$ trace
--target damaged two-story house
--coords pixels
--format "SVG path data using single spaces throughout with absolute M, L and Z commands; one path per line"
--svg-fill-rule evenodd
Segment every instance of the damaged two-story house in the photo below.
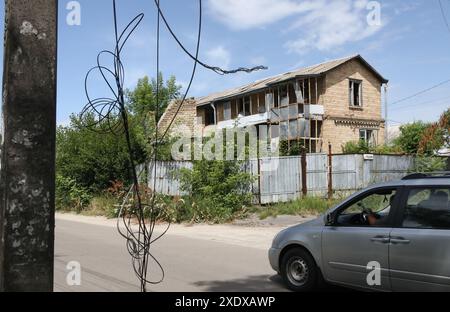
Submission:
M 362 140 L 375 145 L 384 144 L 385 121 L 382 116 L 382 87 L 389 82 L 359 55 L 330 61 L 254 82 L 238 88 L 187 101 L 179 111 L 174 124 L 186 126 L 192 131 L 206 136 L 217 130 L 233 127 L 243 127 L 265 125 L 271 140 L 285 141 L 289 144 L 299 143 L 306 148 L 309 153 L 319 153 L 328 151 L 328 144 L 331 143 L 333 153 L 341 153 L 343 145 L 348 142 Z M 169 105 L 159 124 L 162 128 L 167 127 L 178 109 L 179 103 L 175 101 Z

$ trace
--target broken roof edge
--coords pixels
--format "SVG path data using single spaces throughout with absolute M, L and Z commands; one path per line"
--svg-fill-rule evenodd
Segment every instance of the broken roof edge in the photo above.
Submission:
M 214 102 L 230 99 L 234 97 L 255 93 L 275 85 L 284 83 L 295 78 L 309 78 L 320 77 L 337 68 L 346 64 L 351 61 L 357 59 L 371 71 L 383 84 L 387 84 L 389 80 L 385 78 L 371 65 L 359 54 L 355 54 L 350 56 L 324 62 L 281 74 L 257 80 L 251 83 L 238 87 L 215 93 L 195 99 L 198 107 L 201 106 L 209 105 Z M 324 65 L 329 65 L 329 68 L 328 68 Z

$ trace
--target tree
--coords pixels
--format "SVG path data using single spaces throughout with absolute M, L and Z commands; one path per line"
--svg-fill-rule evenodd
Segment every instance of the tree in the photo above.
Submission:
M 403 151 L 409 154 L 416 154 L 419 152 L 420 144 L 423 136 L 429 125 L 421 121 L 401 126 L 400 130 L 401 132 L 400 136 L 395 140 L 395 145 L 400 146 Z
M 157 83 L 155 79 L 150 80 L 147 76 L 139 80 L 135 89 L 126 91 L 127 105 L 130 112 L 130 118 L 135 126 L 136 139 L 138 140 L 140 145 L 144 147 L 148 157 L 152 155 L 154 150 L 156 123 L 162 116 L 171 101 L 178 99 L 180 95 L 181 86 L 176 83 L 176 78 L 172 75 L 164 84 L 163 76 L 161 72 L 158 77 L 159 91 L 159 106 L 158 113 L 156 113 L 157 103 L 156 95 Z M 157 155 L 159 159 L 166 160 L 170 159 L 170 138 L 166 138 L 166 142 L 160 142 L 160 148 Z
M 66 127 L 58 127 L 57 132 L 57 153 L 56 158 L 57 172 L 58 176 L 70 179 L 79 186 L 87 188 L 94 193 L 98 193 L 109 187 L 113 181 L 120 180 L 127 184 L 131 183 L 130 161 L 124 135 L 116 135 L 109 132 L 105 124 L 98 125 L 93 129 L 85 127 L 92 122 L 92 116 L 86 116 L 83 120 L 72 114 L 70 125 Z M 136 139 L 136 131 L 132 122 L 130 123 L 131 137 L 133 144 L 133 155 L 138 163 L 142 163 L 145 155 L 142 147 Z
M 441 148 L 450 146 L 450 108 L 447 111 L 443 113 L 439 121 L 429 126 L 425 131 L 423 135 L 419 144 L 419 153 L 424 154 L 436 154 Z
M 153 117 L 156 111 L 157 103 L 156 95 L 157 83 L 155 79 L 150 80 L 147 76 L 139 80 L 134 90 L 127 90 L 126 95 L 129 109 L 131 114 L 136 117 L 147 118 L 149 113 L 153 113 Z M 180 94 L 181 86 L 176 83 L 176 79 L 173 75 L 164 83 L 163 77 L 162 73 L 159 73 L 158 81 L 159 87 L 159 112 L 156 120 L 159 121 L 162 115 L 171 101 L 179 98 Z

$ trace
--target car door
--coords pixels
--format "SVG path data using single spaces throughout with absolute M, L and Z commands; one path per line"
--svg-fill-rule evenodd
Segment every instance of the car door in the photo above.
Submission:
M 371 289 L 386 291 L 390 291 L 389 266 L 389 247 L 390 233 L 392 229 L 393 215 L 394 208 L 398 200 L 396 198 L 397 188 L 382 188 L 366 192 L 337 209 L 333 224 L 325 227 L 322 236 L 322 250 L 323 272 L 326 279 L 331 282 Z M 369 206 L 372 210 L 384 216 L 377 225 L 357 224 L 358 215 Z M 381 277 L 381 284 L 377 285 L 368 284 L 368 277 L 371 272 L 367 265 L 378 263 Z
M 408 189 L 403 198 L 399 225 L 391 232 L 390 265 L 392 290 L 397 291 L 450 291 L 450 207 L 449 203 L 450 195 L 450 186 L 442 187 L 434 186 L 432 187 L 413 187 Z

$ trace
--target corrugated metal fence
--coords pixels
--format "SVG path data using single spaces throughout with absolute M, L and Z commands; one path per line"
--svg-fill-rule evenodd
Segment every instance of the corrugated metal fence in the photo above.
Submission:
M 356 191 L 375 183 L 392 180 L 400 179 L 414 168 L 414 158 L 410 156 L 374 155 L 372 159 L 365 159 L 364 155 L 332 155 L 332 188 L 335 193 L 344 192 L 344 193 Z M 302 197 L 302 181 L 301 156 L 295 157 L 284 157 L 269 159 L 251 160 L 245 163 L 242 169 L 258 178 L 252 186 L 252 191 L 255 197 L 255 201 L 264 204 L 293 200 Z M 308 194 L 316 196 L 326 196 L 328 190 L 329 170 L 329 160 L 326 154 L 307 155 L 307 168 L 306 173 Z M 157 162 L 156 167 L 156 191 L 168 195 L 176 196 L 183 195 L 180 189 L 180 184 L 176 177 L 176 172 L 183 168 L 192 169 L 192 162 Z M 152 189 L 154 181 L 153 170 L 149 170 L 149 185 Z

